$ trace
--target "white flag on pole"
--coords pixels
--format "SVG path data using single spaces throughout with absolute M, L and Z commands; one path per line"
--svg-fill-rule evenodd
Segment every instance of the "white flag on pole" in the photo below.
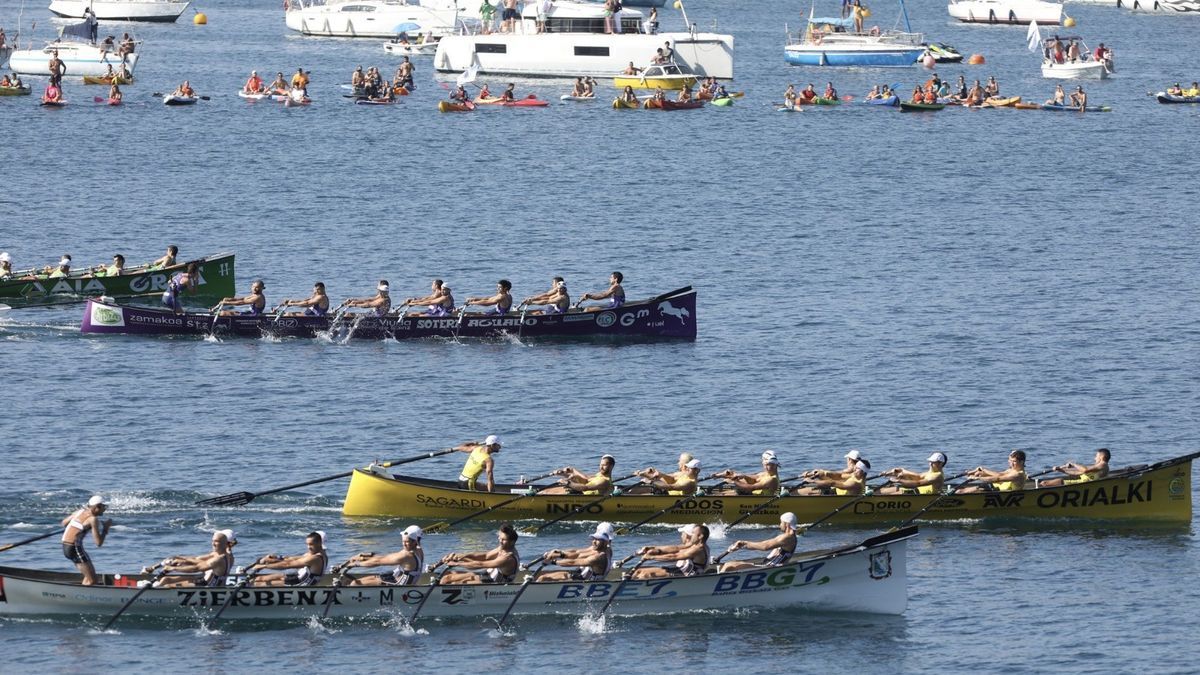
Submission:
M 1032 52 L 1035 52 L 1039 51 L 1041 41 L 1039 28 L 1036 21 L 1031 21 L 1027 34 L 1028 49 Z
M 468 83 L 474 82 L 480 67 L 477 56 L 473 56 L 472 63 L 468 66 L 464 72 L 457 76 L 456 81 L 456 86 L 463 86 Z

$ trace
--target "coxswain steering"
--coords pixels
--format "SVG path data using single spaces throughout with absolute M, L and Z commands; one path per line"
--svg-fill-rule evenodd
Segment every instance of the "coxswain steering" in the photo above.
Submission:
M 82 585 L 87 586 L 96 584 L 96 574 L 94 566 L 83 546 L 86 533 L 90 530 L 97 547 L 102 547 L 112 524 L 112 519 L 99 520 L 106 511 L 108 506 L 100 495 L 93 495 L 86 504 L 61 521 L 61 525 L 65 527 L 61 540 L 64 556 L 76 565 L 83 576 Z
M 480 474 L 485 472 L 487 477 L 486 492 L 493 492 L 495 486 L 494 475 L 494 455 L 501 451 L 502 443 L 497 435 L 489 435 L 481 442 L 470 441 L 455 447 L 456 451 L 468 453 L 469 456 L 458 479 L 458 485 L 460 489 L 478 491 L 477 481 Z
M 442 558 L 441 564 L 477 571 L 447 572 L 441 578 L 442 583 L 451 585 L 509 583 L 515 579 L 520 567 L 520 560 L 516 545 L 519 536 L 511 524 L 503 523 L 497 532 L 498 544 L 495 548 L 484 552 L 456 553 L 449 554 Z

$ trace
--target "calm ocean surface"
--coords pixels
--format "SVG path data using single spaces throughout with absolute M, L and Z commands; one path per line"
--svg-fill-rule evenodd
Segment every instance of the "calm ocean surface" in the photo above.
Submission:
M 1116 466 L 1177 456 L 1200 446 L 1200 335 L 1195 163 L 1200 108 L 1158 105 L 1145 93 L 1200 78 L 1200 17 L 1138 15 L 1103 7 L 1067 5 L 1083 37 L 1116 49 L 1116 77 L 1084 86 L 1111 114 L 952 110 L 916 116 L 856 104 L 783 116 L 771 107 L 788 83 L 834 84 L 859 98 L 877 81 L 912 89 L 924 71 L 836 71 L 788 67 L 781 58 L 785 21 L 794 29 L 808 7 L 778 0 L 688 3 L 691 20 L 736 35 L 736 88 L 749 92 L 735 107 L 673 114 L 557 104 L 565 82 L 519 82 L 555 102 L 550 108 L 438 115 L 434 104 L 444 93 L 420 60 L 417 92 L 392 109 L 350 106 L 339 86 L 357 64 L 396 68 L 377 40 L 309 39 L 286 31 L 278 2 L 203 2 L 210 25 L 137 26 L 145 55 L 122 109 L 91 106 L 100 88 L 68 84 L 66 110 L 39 110 L 33 97 L 0 99 L 0 245 L 22 266 L 50 263 L 66 251 L 86 265 L 122 252 L 133 262 L 152 259 L 175 242 L 184 257 L 236 250 L 239 287 L 263 277 L 269 301 L 302 296 L 320 279 L 335 299 L 367 295 L 385 277 L 401 297 L 421 293 L 437 275 L 463 296 L 486 293 L 504 276 L 524 298 L 563 274 L 575 293 L 602 288 L 611 269 L 623 270 L 631 297 L 693 284 L 699 289 L 700 339 L 690 344 L 353 343 L 81 337 L 79 307 L 0 313 L 0 380 L 7 395 L 0 416 L 0 542 L 47 530 L 93 491 L 112 496 L 117 530 L 93 556 L 102 571 L 128 571 L 172 553 L 204 551 L 212 528 L 237 528 L 243 557 L 300 551 L 307 530 L 327 529 L 334 558 L 398 545 L 400 521 L 344 521 L 338 508 L 347 483 L 333 482 L 222 512 L 191 507 L 197 497 L 273 487 L 498 433 L 507 441 L 497 472 L 508 479 L 617 454 L 621 469 L 667 462 L 686 449 L 713 466 L 752 467 L 763 448 L 776 448 L 788 472 L 836 464 L 847 447 L 864 448 L 877 464 L 918 466 L 933 448 L 950 453 L 951 469 L 1003 464 L 1008 448 L 1027 448 L 1032 471 L 1112 447 Z M 615 619 L 599 630 L 565 618 L 519 619 L 511 635 L 495 636 L 475 622 L 431 622 L 416 636 L 395 625 L 293 626 L 223 632 L 134 628 L 103 636 L 69 622 L 0 621 L 0 672 L 144 672 L 344 669 L 355 672 L 433 671 L 824 672 L 952 671 L 1195 672 L 1200 543 L 1192 526 L 1168 529 L 962 524 L 928 526 L 909 548 L 909 610 L 903 617 L 755 613 Z M 1043 102 L 1053 89 L 1024 45 L 1024 28 L 952 26 L 940 1 L 911 2 L 913 28 L 989 59 L 985 67 L 943 66 L 942 77 L 997 75 L 1003 92 Z M 246 103 L 233 95 L 250 70 L 290 72 L 312 70 L 310 109 Z M 70 570 L 53 540 L 2 553 L 3 564 Z M 187 79 L 212 100 L 188 109 L 166 109 L 149 96 Z M 492 541 L 484 526 L 427 540 L 430 556 Z M 583 539 L 581 525 L 520 543 L 526 555 Z M 814 546 L 861 537 L 870 531 L 820 528 L 805 537 Z M 676 535 L 653 527 L 617 544 L 620 552 Z M 409 466 L 414 473 L 454 478 L 458 459 Z M 48 11 L 31 1 L 23 20 L 49 36 Z M 0 0 L 0 24 L 12 34 L 20 3 Z M 875 19 L 889 27 L 895 10 L 875 1 Z

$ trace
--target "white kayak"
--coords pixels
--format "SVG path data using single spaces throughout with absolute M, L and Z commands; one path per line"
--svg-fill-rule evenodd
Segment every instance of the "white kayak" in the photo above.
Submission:
M 272 93 L 268 92 L 254 93 L 241 90 L 237 93 L 239 97 L 250 100 L 264 100 L 272 97 Z
M 170 106 L 194 105 L 199 99 L 199 97 L 193 96 L 180 96 L 172 94 L 168 94 L 163 97 L 163 104 Z
M 583 96 L 567 95 L 563 95 L 559 98 L 565 102 L 569 101 L 580 102 L 585 102 L 598 100 L 596 96 Z
M 616 594 L 608 613 L 619 615 L 672 614 L 683 611 L 741 611 L 749 608 L 901 614 L 906 608 L 906 542 L 918 533 L 914 526 L 846 546 L 795 554 L 785 565 L 752 568 L 726 573 L 711 572 L 689 577 L 622 581 L 620 569 L 596 581 L 528 582 L 513 607 L 513 614 L 595 614 Z M 235 587 L 241 578 L 231 577 L 226 587 L 200 588 L 145 589 L 122 617 L 194 620 L 211 617 L 235 593 L 221 619 L 305 621 L 314 616 L 357 617 L 411 615 L 420 604 L 422 617 L 499 617 L 505 613 L 529 574 L 525 572 L 516 582 L 505 584 L 459 585 L 433 584 L 428 573 L 411 586 L 341 586 L 326 584 L 304 587 Z M 98 586 L 82 587 L 80 574 L 0 567 L 0 616 L 35 615 L 111 617 L 140 591 L 135 585 L 148 576 L 101 574 Z

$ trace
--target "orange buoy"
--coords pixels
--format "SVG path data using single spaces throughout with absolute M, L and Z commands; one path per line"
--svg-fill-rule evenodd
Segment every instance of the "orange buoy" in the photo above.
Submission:
M 923 65 L 926 69 L 932 70 L 936 65 L 936 59 L 931 55 L 927 53 L 924 57 L 922 61 Z
M 980 54 L 972 54 L 968 60 L 968 64 L 973 65 L 981 65 L 985 63 L 985 58 Z

